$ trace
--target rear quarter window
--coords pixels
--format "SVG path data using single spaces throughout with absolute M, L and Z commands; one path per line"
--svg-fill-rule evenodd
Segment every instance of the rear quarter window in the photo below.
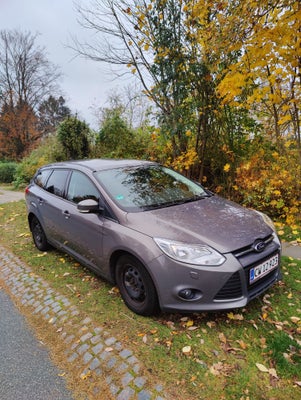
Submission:
M 42 170 L 38 172 L 34 178 L 34 183 L 39 186 L 43 188 L 44 188 L 46 183 L 49 176 L 52 171 L 53 170 L 48 169 L 46 170 Z
M 44 187 L 47 191 L 56 195 L 60 197 L 63 197 L 64 195 L 66 183 L 69 174 L 69 170 L 65 170 L 57 169 L 58 170 L 54 170 L 47 181 L 46 186 Z

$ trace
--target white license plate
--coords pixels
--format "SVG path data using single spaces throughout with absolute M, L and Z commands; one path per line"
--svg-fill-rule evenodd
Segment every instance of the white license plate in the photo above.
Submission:
M 279 259 L 279 255 L 277 254 L 263 263 L 255 267 L 250 269 L 249 276 L 249 280 L 250 284 L 251 284 L 262 278 L 266 275 L 272 270 L 278 267 Z

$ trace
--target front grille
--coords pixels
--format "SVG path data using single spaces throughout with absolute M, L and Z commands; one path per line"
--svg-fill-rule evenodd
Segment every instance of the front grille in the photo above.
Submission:
M 242 297 L 243 293 L 242 292 L 242 288 L 241 283 L 240 276 L 239 272 L 237 272 L 233 274 L 222 288 L 216 295 L 214 300 L 225 300 L 238 298 Z
M 255 267 L 263 263 L 270 258 L 276 255 L 280 251 L 276 251 L 268 256 L 253 263 L 243 267 L 244 271 L 244 275 L 246 283 L 247 293 L 244 294 L 248 295 L 249 299 L 253 299 L 270 287 L 278 279 L 279 271 L 279 267 L 272 270 L 266 275 L 252 284 L 250 284 L 249 277 L 251 268 Z M 241 280 L 239 271 L 238 271 L 232 275 L 216 295 L 214 300 L 219 301 L 234 300 L 240 298 L 244 295 L 243 288 Z M 280 260 L 280 254 L 279 257 Z
M 250 253 L 254 252 L 254 245 L 252 244 L 248 246 L 246 246 L 237 250 L 233 253 L 235 257 L 239 259 L 239 258 L 247 255 Z M 265 244 L 266 248 L 273 240 L 273 235 L 270 235 L 266 237 L 260 240 Z

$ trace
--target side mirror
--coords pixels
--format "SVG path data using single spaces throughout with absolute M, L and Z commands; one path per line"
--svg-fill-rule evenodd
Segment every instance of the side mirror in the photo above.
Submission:
M 81 201 L 77 204 L 77 208 L 79 212 L 84 213 L 98 213 L 104 210 L 100 207 L 98 202 L 93 199 L 86 199 Z

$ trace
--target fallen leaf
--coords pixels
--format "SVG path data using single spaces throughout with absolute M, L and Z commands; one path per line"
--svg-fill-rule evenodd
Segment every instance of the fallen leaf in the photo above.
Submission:
M 87 378 L 91 376 L 91 371 L 86 372 L 88 373 L 82 373 L 80 376 L 82 380 L 86 380 Z
M 243 350 L 247 349 L 248 345 L 242 340 L 238 340 L 237 342 Z
M 298 324 L 301 320 L 301 318 L 293 316 L 290 318 L 293 323 Z
M 222 343 L 226 344 L 227 342 L 226 335 L 225 337 L 224 333 L 220 333 L 219 335 L 219 339 Z
M 186 346 L 182 348 L 182 353 L 186 355 L 190 354 L 191 352 L 191 346 Z
M 271 376 L 277 379 L 278 379 L 277 373 L 275 369 L 274 368 L 270 368 L 268 371 Z
M 266 368 L 263 364 L 257 363 L 256 362 L 256 367 L 262 372 L 267 373 L 269 372 L 268 368 Z
M 233 320 L 244 320 L 244 319 L 243 315 L 239 314 L 234 314 L 231 312 L 227 314 L 228 319 Z
M 266 312 L 262 314 L 262 319 L 265 320 L 267 319 L 268 315 Z

